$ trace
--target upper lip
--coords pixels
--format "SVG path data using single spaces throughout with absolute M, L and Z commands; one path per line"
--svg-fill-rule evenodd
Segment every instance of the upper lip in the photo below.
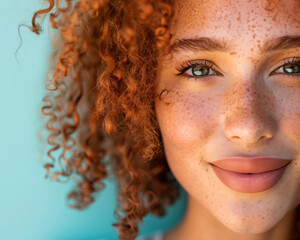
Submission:
M 223 169 L 234 172 L 243 173 L 258 173 L 270 171 L 281 168 L 282 167 L 288 164 L 293 160 L 291 159 L 278 158 L 266 157 L 233 157 L 231 158 L 222 159 L 209 163 Z

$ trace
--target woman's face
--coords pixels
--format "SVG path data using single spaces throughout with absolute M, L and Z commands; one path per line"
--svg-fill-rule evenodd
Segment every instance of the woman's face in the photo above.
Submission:
M 214 47 L 214 52 L 208 45 L 202 46 L 197 42 L 176 45 L 173 50 L 173 56 L 160 59 L 156 90 L 158 94 L 166 88 L 169 92 L 164 92 L 160 101 L 157 97 L 155 105 L 157 117 L 163 140 L 164 148 L 168 163 L 175 177 L 192 198 L 209 210 L 213 216 L 233 231 L 254 233 L 267 231 L 281 220 L 285 215 L 299 204 L 300 196 L 300 74 L 292 76 L 284 72 L 285 59 L 300 57 L 300 40 L 282 44 L 274 48 L 277 39 L 283 36 L 300 36 L 300 15 L 296 13 L 298 0 L 286 0 L 278 2 L 280 10 L 275 19 L 276 11 L 267 11 L 273 6 L 266 1 L 249 1 L 239 0 L 233 1 L 213 0 L 209 1 L 193 0 L 180 0 L 175 7 L 175 15 L 170 26 L 172 37 L 171 44 L 177 39 L 211 38 L 224 44 L 226 49 Z M 271 156 L 279 158 L 289 158 L 293 160 L 278 183 L 268 190 L 256 193 L 245 193 L 232 190 L 222 183 L 211 168 L 210 162 L 234 156 Z M 206 60 L 211 65 L 202 72 L 196 67 L 190 68 L 186 63 L 193 60 Z M 177 75 L 180 68 L 184 69 L 182 75 Z

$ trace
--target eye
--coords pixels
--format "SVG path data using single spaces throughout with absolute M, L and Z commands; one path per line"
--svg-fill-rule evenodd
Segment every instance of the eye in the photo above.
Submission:
M 205 60 L 194 60 L 185 63 L 176 68 L 179 73 L 176 74 L 176 75 L 189 78 L 194 78 L 196 81 L 198 78 L 202 78 L 208 76 L 215 75 L 219 75 L 219 74 L 216 70 L 212 70 L 215 69 L 212 67 L 216 65 L 215 64 L 209 61 Z M 212 73 L 214 74 L 209 74 Z
M 275 73 L 285 74 L 291 76 L 300 76 L 300 57 L 294 57 L 296 58 L 289 59 L 285 59 L 284 62 L 285 64 L 276 69 L 277 70 L 272 73 L 276 74 Z

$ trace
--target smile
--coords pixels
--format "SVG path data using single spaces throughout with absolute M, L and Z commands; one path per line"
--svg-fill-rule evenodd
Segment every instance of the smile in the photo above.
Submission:
M 265 172 L 257 173 L 241 173 L 225 170 L 212 164 L 210 164 L 217 177 L 222 181 L 225 185 L 233 190 L 244 193 L 255 193 L 264 191 L 274 186 L 281 178 L 283 174 L 290 162 L 282 167 L 274 170 Z

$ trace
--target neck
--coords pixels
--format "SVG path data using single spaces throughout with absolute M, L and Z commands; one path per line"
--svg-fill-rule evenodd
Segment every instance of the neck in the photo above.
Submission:
M 165 240 L 210 240 L 229 240 L 227 239 L 236 240 L 241 240 L 239 239 L 248 240 L 290 240 L 293 228 L 295 217 L 296 209 L 291 211 L 275 226 L 266 232 L 261 233 L 249 234 L 243 234 L 234 232 L 228 228 L 220 222 L 203 206 L 193 198 L 189 196 L 188 199 L 187 211 L 182 221 L 166 235 Z

